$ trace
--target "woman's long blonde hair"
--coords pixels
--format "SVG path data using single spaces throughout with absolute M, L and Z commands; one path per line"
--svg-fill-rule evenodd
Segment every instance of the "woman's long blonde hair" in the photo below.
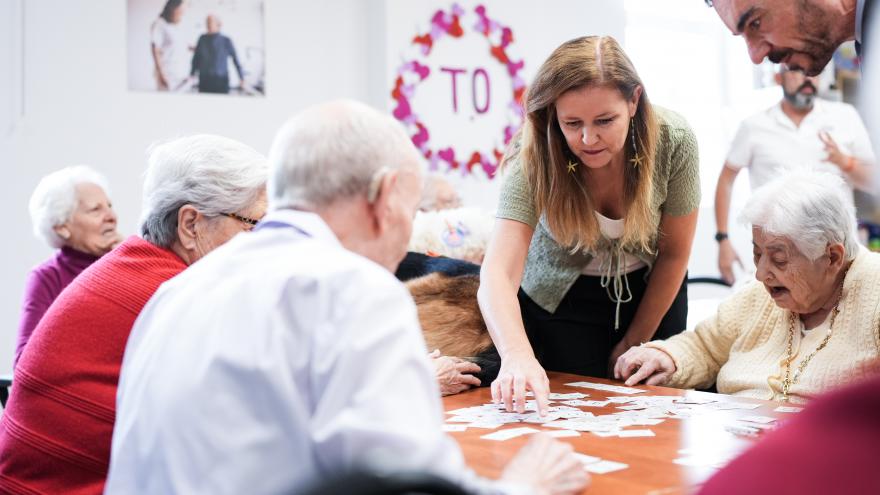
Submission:
M 635 167 L 629 164 L 635 153 L 632 147 L 632 125 L 625 141 L 624 194 L 625 218 L 622 245 L 629 248 L 640 248 L 649 253 L 653 252 L 652 240 L 656 235 L 656 227 L 652 219 L 652 182 L 659 127 L 657 119 L 641 81 L 630 60 L 616 41 L 610 37 L 589 36 L 571 40 L 558 47 L 542 65 L 527 92 L 525 107 L 527 118 L 519 142 L 509 149 L 505 162 L 518 158 L 535 198 L 535 204 L 538 215 L 544 214 L 549 229 L 558 242 L 573 252 L 594 247 L 599 237 L 599 227 L 594 204 L 579 174 L 569 174 L 567 166 L 570 152 L 557 120 L 555 103 L 559 97 L 568 91 L 591 86 L 615 87 L 629 101 L 639 86 L 642 91 L 633 120 L 638 155 L 642 157 L 641 165 Z

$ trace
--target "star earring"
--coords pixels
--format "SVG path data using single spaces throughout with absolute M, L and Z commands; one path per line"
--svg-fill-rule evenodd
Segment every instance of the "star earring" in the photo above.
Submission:
M 567 169 L 570 174 L 575 172 L 577 164 L 574 161 L 570 160 L 568 162 Z
M 631 132 L 632 139 L 633 157 L 630 161 L 635 169 L 643 165 L 643 158 L 639 155 L 636 143 L 636 128 L 634 122 L 634 118 L 631 118 L 631 122 L 632 134 Z

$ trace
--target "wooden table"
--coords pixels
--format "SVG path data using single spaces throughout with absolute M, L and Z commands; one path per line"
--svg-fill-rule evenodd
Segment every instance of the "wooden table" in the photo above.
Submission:
M 731 396 L 653 386 L 638 386 L 647 391 L 637 396 L 700 396 L 711 397 L 723 402 L 743 402 L 761 405 L 755 409 L 722 410 L 686 419 L 667 419 L 657 426 L 628 427 L 627 429 L 652 429 L 657 436 L 632 438 L 600 437 L 584 431 L 580 437 L 559 439 L 573 445 L 577 452 L 627 464 L 630 468 L 606 474 L 593 474 L 591 484 L 585 494 L 657 494 L 690 493 L 718 470 L 714 467 L 680 465 L 672 461 L 689 455 L 713 458 L 732 456 L 748 448 L 757 438 L 737 436 L 725 430 L 724 426 L 734 422 L 734 418 L 753 415 L 768 416 L 784 419 L 790 418 L 793 414 L 774 412 L 774 408 L 784 404 L 776 402 L 737 398 Z M 467 464 L 481 475 L 497 479 L 506 464 L 528 440 L 528 435 L 504 441 L 481 440 L 482 435 L 503 429 L 527 426 L 542 430 L 553 430 L 533 424 L 517 423 L 503 426 L 497 430 L 470 428 L 463 432 L 448 433 L 461 445 Z M 583 381 L 621 385 L 622 383 L 609 380 L 549 372 L 551 391 L 564 393 L 579 392 L 590 394 L 589 401 L 623 394 L 563 385 L 572 382 Z M 491 403 L 491 392 L 487 386 L 444 398 L 445 411 Z M 603 408 L 580 408 L 598 415 L 620 412 L 613 403 Z M 685 454 L 679 453 L 683 449 L 688 449 Z

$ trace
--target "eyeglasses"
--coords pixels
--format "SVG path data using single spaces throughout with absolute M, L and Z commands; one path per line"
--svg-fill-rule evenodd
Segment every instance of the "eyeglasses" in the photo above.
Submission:
M 259 220 L 246 217 L 233 213 L 222 213 L 223 216 L 226 216 L 242 222 L 249 225 L 252 229 L 259 221 Z

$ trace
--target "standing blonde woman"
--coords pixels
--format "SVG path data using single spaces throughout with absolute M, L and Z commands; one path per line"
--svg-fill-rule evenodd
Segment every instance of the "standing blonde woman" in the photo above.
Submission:
M 528 92 L 526 102 L 527 121 L 519 139 L 506 158 L 507 171 L 497 215 L 497 222 L 482 268 L 478 302 L 502 361 L 500 373 L 492 385 L 493 398 L 521 410 L 526 389 L 533 390 L 541 410 L 546 412 L 548 392 L 546 369 L 595 376 L 608 376 L 609 365 L 630 347 L 652 339 L 672 336 L 685 328 L 687 311 L 685 278 L 700 198 L 696 139 L 685 121 L 673 112 L 653 107 L 630 60 L 614 38 L 592 36 L 571 40 L 558 47 L 541 67 Z

